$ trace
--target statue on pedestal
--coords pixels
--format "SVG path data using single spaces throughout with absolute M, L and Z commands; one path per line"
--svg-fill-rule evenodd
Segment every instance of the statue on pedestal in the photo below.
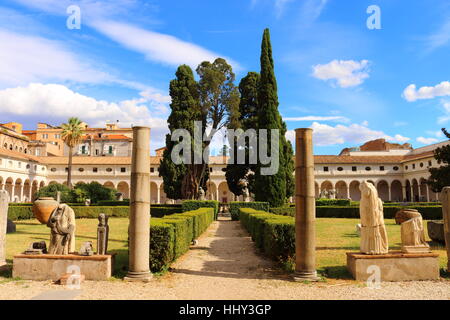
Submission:
M 250 202 L 250 195 L 247 185 L 243 190 L 243 194 L 244 202 Z
M 108 244 L 109 234 L 109 230 L 108 219 L 110 218 L 103 213 L 100 213 L 99 217 L 98 218 L 99 222 L 97 230 L 97 254 L 99 255 L 103 255 L 107 254 Z
M 202 201 L 206 200 L 205 196 L 205 192 L 201 186 L 199 189 L 199 197 L 198 199 Z
M 48 221 L 47 225 L 51 230 L 50 243 L 48 251 L 49 254 L 60 255 L 66 255 L 70 253 L 75 252 L 75 228 L 76 230 L 75 214 L 72 208 L 65 204 L 59 204 L 57 208 L 53 210 L 53 211 Z
M 387 234 L 384 222 L 383 209 L 383 205 L 381 199 L 379 199 L 377 190 L 374 185 L 366 181 L 360 184 L 361 197 L 360 206 L 361 228 L 361 252 L 365 254 L 376 255 L 388 254 L 388 241 Z
M 401 226 L 402 252 L 407 253 L 427 253 L 431 252 L 430 248 L 428 244 L 425 240 L 425 236 L 424 232 L 422 216 L 417 212 L 419 216 L 414 217 L 402 223 Z

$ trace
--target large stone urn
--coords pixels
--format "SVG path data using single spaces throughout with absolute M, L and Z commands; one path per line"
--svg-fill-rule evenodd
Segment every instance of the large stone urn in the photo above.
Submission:
M 54 198 L 50 197 L 40 197 L 33 203 L 32 210 L 36 219 L 43 224 L 47 224 L 48 221 L 51 214 L 56 207 L 57 209 L 58 203 Z

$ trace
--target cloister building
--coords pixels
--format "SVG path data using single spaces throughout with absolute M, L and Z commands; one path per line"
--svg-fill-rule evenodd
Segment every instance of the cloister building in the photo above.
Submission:
M 402 145 L 392 144 L 382 139 L 369 142 L 358 148 L 344 149 L 339 155 L 331 156 L 315 155 L 315 185 L 317 198 L 325 190 L 329 191 L 333 190 L 337 198 L 360 200 L 359 184 L 366 179 L 377 187 L 380 197 L 384 201 L 438 201 L 438 195 L 431 190 L 426 183 L 429 173 L 429 168 L 440 166 L 434 158 L 435 149 L 450 142 L 444 142 L 416 149 L 407 144 Z M 68 161 L 60 134 L 60 129 L 56 127 L 46 127 L 41 124 L 45 140 L 39 140 L 37 132 L 27 131 L 22 132 L 21 124 L 0 125 L 0 190 L 7 190 L 12 202 L 24 202 L 31 201 L 35 192 L 44 186 L 53 183 L 67 183 L 67 167 Z M 128 199 L 130 191 L 131 152 L 132 138 L 131 129 L 120 129 L 116 125 L 104 128 L 89 128 L 73 159 L 72 183 L 97 181 L 103 185 L 116 189 Z M 229 190 L 225 177 L 224 169 L 228 160 L 226 156 L 211 156 L 209 165 L 210 176 L 206 198 L 226 202 L 239 199 Z M 156 150 L 156 156 L 151 156 L 151 203 L 164 203 L 171 202 L 164 192 L 163 180 L 158 174 L 159 165 L 164 148 Z M 33 146 L 48 144 L 61 147 L 53 153 L 32 153 Z

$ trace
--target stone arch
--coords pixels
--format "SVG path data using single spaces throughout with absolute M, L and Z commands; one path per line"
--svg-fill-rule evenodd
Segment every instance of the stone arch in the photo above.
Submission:
M 412 188 L 410 180 L 407 179 L 405 183 L 406 189 L 406 200 L 407 202 L 411 202 L 413 197 L 412 192 L 411 193 L 412 189 Z
M 161 200 L 159 194 L 159 188 L 156 182 L 152 181 L 150 183 L 150 198 L 151 204 L 157 204 L 161 203 L 160 200 Z
M 118 192 L 122 193 L 124 199 L 129 199 L 130 197 L 130 189 L 128 183 L 124 181 L 121 181 L 117 186 L 117 188 Z
M 11 201 L 13 201 L 14 189 L 15 184 L 14 180 L 10 177 L 8 177 L 5 181 L 5 187 L 4 187 L 7 192 L 8 192 L 10 202 Z
M 37 180 L 33 180 L 32 185 L 32 201 L 36 198 L 36 194 L 38 191 L 38 182 Z
M 106 182 L 102 185 L 107 188 L 114 189 L 115 189 L 115 186 L 113 182 L 109 181 Z
M 217 200 L 217 187 L 215 183 L 211 181 L 208 181 L 207 185 L 208 187 L 206 194 L 206 199 L 211 200 Z
M 348 199 L 349 197 L 347 190 L 347 185 L 345 181 L 338 181 L 335 186 L 336 194 L 336 198 L 339 199 Z
M 378 193 L 379 198 L 383 201 L 390 201 L 390 194 L 389 190 L 390 188 L 388 182 L 384 180 L 380 180 L 376 185 L 376 186 Z
M 359 188 L 360 184 L 360 182 L 358 181 L 352 181 L 349 188 L 350 190 L 350 197 L 352 200 L 353 201 L 360 201 L 361 199 L 361 193 Z
M 316 181 L 315 183 L 315 197 L 318 198 L 319 198 L 320 194 L 320 190 L 319 185 Z
M 45 181 L 41 181 L 39 184 L 39 188 L 41 188 L 45 187 Z
M 225 182 L 221 182 L 218 187 L 219 193 L 219 199 L 217 199 L 221 202 L 226 203 L 233 201 L 233 195 L 229 189 L 228 186 L 227 182 L 223 181 Z
M 18 178 L 15 182 L 14 184 L 13 199 L 12 197 L 13 202 L 20 202 L 22 201 L 23 183 L 22 179 Z
M 411 201 L 414 202 L 418 202 L 420 201 L 419 196 L 419 184 L 417 180 L 418 179 L 413 179 L 412 182 L 412 196 L 413 194 Z
M 32 200 L 32 193 L 31 195 L 32 188 L 31 183 L 29 179 L 26 179 L 24 183 L 23 190 L 23 196 L 22 201 L 25 202 L 31 202 Z
M 398 180 L 394 180 L 391 184 L 391 200 L 395 202 L 402 202 L 406 199 L 403 199 L 402 183 Z
M 51 181 L 51 183 L 50 181 L 48 185 L 57 184 L 59 183 L 56 181 Z
M 428 202 L 429 200 L 428 194 L 429 196 L 427 181 L 425 178 L 421 178 L 419 181 L 419 187 L 420 201 Z
M 328 191 L 333 190 L 333 184 L 329 181 L 324 181 L 321 185 L 321 191 L 327 190 Z

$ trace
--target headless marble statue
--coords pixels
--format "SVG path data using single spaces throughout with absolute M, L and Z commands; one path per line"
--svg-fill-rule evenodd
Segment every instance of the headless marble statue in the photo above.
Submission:
M 50 243 L 48 251 L 49 254 L 62 255 L 66 255 L 70 253 L 75 252 L 75 232 L 76 226 L 74 210 L 65 204 L 59 204 L 57 208 L 53 211 L 48 221 L 47 225 L 51 230 L 51 234 Z
M 407 253 L 427 253 L 431 251 L 429 246 L 425 239 L 422 216 L 419 213 L 419 216 L 414 217 L 402 223 L 401 226 L 402 252 Z
M 387 234 L 384 222 L 383 209 L 383 205 L 381 199 L 379 199 L 377 190 L 374 185 L 366 181 L 360 184 L 361 196 L 360 206 L 361 226 L 361 252 L 365 254 L 374 255 L 388 254 L 388 241 Z
M 98 218 L 99 222 L 97 230 L 97 254 L 99 255 L 103 255 L 107 254 L 109 233 L 108 216 L 107 216 L 103 213 L 101 213 Z
M 444 221 L 444 234 L 447 252 L 447 256 L 448 262 L 447 267 L 447 271 L 450 272 L 450 187 L 445 187 L 442 191 L 440 196 L 440 200 L 442 204 L 442 208 Z

